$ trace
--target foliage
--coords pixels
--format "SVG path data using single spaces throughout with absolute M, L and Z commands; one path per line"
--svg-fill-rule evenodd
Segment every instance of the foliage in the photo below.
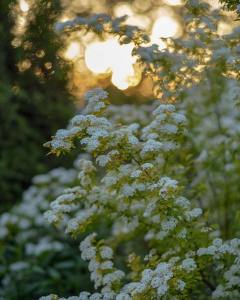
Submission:
M 0 187 L 2 194 L 1 200 L 5 202 L 16 202 L 23 190 L 28 186 L 33 175 L 45 171 L 50 167 L 56 166 L 56 160 L 47 156 L 41 145 L 54 133 L 59 126 L 65 126 L 66 122 L 72 115 L 74 111 L 73 103 L 66 87 L 67 81 L 67 68 L 57 53 L 61 47 L 61 41 L 54 31 L 53 26 L 60 11 L 58 1 L 41 0 L 34 5 L 29 13 L 25 35 L 21 36 L 14 33 L 15 23 L 17 19 L 16 2 L 8 0 L 0 2 L 0 33 L 1 37 L 0 54 L 0 108 L 1 130 Z
M 64 182 L 58 182 L 57 194 L 48 190 L 48 198 L 41 210 L 48 225 L 40 218 L 46 229 L 47 236 L 52 242 L 54 229 L 50 229 L 51 224 L 56 226 L 56 231 L 64 237 L 62 252 L 71 245 L 68 236 L 80 242 L 81 259 L 87 263 L 94 289 L 79 286 L 79 290 L 58 292 L 58 288 L 49 295 L 41 297 L 40 300 L 55 300 L 60 299 L 79 300 L 204 299 L 240 299 L 240 262 L 239 215 L 240 209 L 238 176 L 239 172 L 239 73 L 239 27 L 235 28 L 229 35 L 218 36 L 217 28 L 222 17 L 219 11 L 212 11 L 206 2 L 191 0 L 185 4 L 183 19 L 186 33 L 183 39 L 166 39 L 168 47 L 161 52 L 156 45 L 148 45 L 147 35 L 136 27 L 126 25 L 123 18 L 113 19 L 105 14 L 79 18 L 57 25 L 58 30 L 91 30 L 98 34 L 116 34 L 122 43 L 134 42 L 135 46 L 133 51 L 144 74 L 152 78 L 154 85 L 154 95 L 159 99 L 146 105 L 112 105 L 107 92 L 100 88 L 88 91 L 85 96 L 86 106 L 84 110 L 71 119 L 66 129 L 60 129 L 45 146 L 56 155 L 70 153 L 75 147 L 83 156 L 76 162 L 73 179 L 67 188 Z M 2 220 L 3 237 L 9 235 L 12 219 L 9 215 Z M 37 184 L 43 182 L 46 187 L 51 187 L 51 173 L 37 180 Z M 29 197 L 37 202 L 41 189 Z M 3 280 L 3 290 L 8 287 L 10 280 Z M 4 253 L 8 253 L 9 243 L 3 246 Z M 10 261 L 16 264 L 19 260 L 13 255 Z M 36 217 L 31 213 L 31 224 L 35 222 Z M 12 211 L 12 216 L 18 215 L 17 209 Z M 56 250 L 50 242 L 51 253 Z M 26 252 L 28 242 L 22 245 Z M 71 260 L 75 261 L 78 256 L 74 255 Z M 58 235 L 54 241 L 60 242 Z
M 240 9 L 239 3 L 240 5 L 239 0 L 220 0 L 220 1 L 223 5 L 223 7 L 229 10 L 236 11 L 239 15 L 240 10 L 239 7 Z
M 79 284 L 84 288 L 91 285 L 87 279 L 87 270 L 78 253 L 77 241 L 72 241 L 62 234 L 61 230 L 57 230 L 47 224 L 44 220 L 43 213 L 53 199 L 58 196 L 68 187 L 71 187 L 78 183 L 77 174 L 77 169 L 69 169 L 60 168 L 51 170 L 48 174 L 42 175 L 38 175 L 33 178 L 33 184 L 29 189 L 24 192 L 22 202 L 15 206 L 8 212 L 2 214 L 0 218 L 1 229 L 0 230 L 0 247 L 1 277 L 0 296 L 4 299 L 36 299 L 46 292 L 50 293 L 56 290 L 63 295 L 77 292 L 79 288 Z M 67 280 L 67 285 L 62 283 Z

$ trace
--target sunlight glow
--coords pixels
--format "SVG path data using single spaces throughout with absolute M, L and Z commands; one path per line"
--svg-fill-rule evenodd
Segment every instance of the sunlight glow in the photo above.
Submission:
M 64 57 L 69 60 L 73 60 L 77 58 L 77 56 L 78 58 L 81 52 L 81 48 L 79 43 L 75 41 L 74 41 L 72 42 L 71 42 L 67 48 L 67 49 L 64 54 Z
M 95 42 L 91 43 L 86 47 L 85 56 L 85 61 L 87 66 L 89 70 L 96 74 L 106 73 L 110 72 L 112 55 L 112 52 L 114 52 L 116 47 L 115 43 L 112 39 L 107 41 L 101 42 Z
M 133 14 L 133 12 L 131 6 L 127 3 L 120 3 L 114 7 L 114 15 L 117 17 L 121 17 L 125 15 L 130 16 L 134 15 Z
M 183 5 L 185 3 L 181 0 L 164 0 L 165 3 L 169 5 L 175 6 L 179 5 Z
M 84 41 L 84 45 L 86 46 L 84 55 L 85 65 L 94 75 L 105 74 L 111 78 L 111 82 L 119 89 L 124 90 L 132 86 L 138 85 L 141 80 L 141 70 L 136 64 L 136 57 L 132 57 L 133 43 L 121 45 L 116 38 L 109 37 L 107 40 L 103 41 L 96 40 L 92 35 Z M 181 27 L 174 15 L 173 10 L 163 7 L 158 11 L 155 12 L 152 29 L 150 27 L 152 23 L 151 17 L 140 14 L 135 14 L 131 5 L 125 2 L 119 2 L 114 8 L 114 15 L 117 17 L 127 15 L 126 24 L 131 25 L 135 25 L 146 30 L 151 30 L 151 44 L 157 44 L 160 50 L 166 48 L 166 44 L 163 38 L 178 36 L 181 31 Z M 64 55 L 69 60 L 76 60 L 76 58 L 80 56 L 81 48 L 81 43 L 76 41 L 70 43 Z M 182 0 L 165 0 L 174 5 L 179 5 Z M 83 36 L 82 41 L 86 38 Z
M 158 49 L 161 50 L 162 50 L 166 48 L 166 44 L 161 38 L 157 38 L 153 36 L 150 36 L 150 40 L 151 44 L 155 44 L 158 45 Z
M 137 26 L 140 28 L 145 29 L 149 26 L 150 22 L 150 18 L 146 16 L 138 14 L 134 14 L 134 13 L 131 7 L 132 6 L 127 3 L 118 3 L 114 8 L 114 15 L 117 17 L 121 17 L 126 15 L 128 16 L 125 23 L 128 25 Z
M 20 8 L 22 12 L 27 12 L 29 9 L 29 4 L 24 0 L 20 0 L 19 3 Z
M 125 23 L 128 25 L 137 26 L 142 29 L 145 29 L 150 25 L 151 21 L 147 16 L 139 15 L 134 15 L 129 17 L 128 17 Z
M 96 74 L 112 72 L 112 77 L 111 79 L 113 84 L 120 89 L 123 90 L 127 89 L 130 86 L 134 86 L 138 84 L 141 78 L 135 71 L 133 65 L 136 59 L 131 54 L 133 48 L 133 44 L 120 45 L 117 39 L 111 38 L 103 42 L 95 42 L 87 46 L 85 53 L 85 58 L 86 64 L 89 70 Z
M 161 38 L 175 37 L 179 30 L 179 25 L 178 23 L 173 17 L 169 16 L 160 16 L 154 23 L 152 30 L 152 38 L 154 39 Z
M 219 22 L 218 27 L 218 31 L 217 31 L 219 35 L 231 34 L 230 33 L 232 32 L 233 28 L 233 26 L 232 25 L 225 22 Z

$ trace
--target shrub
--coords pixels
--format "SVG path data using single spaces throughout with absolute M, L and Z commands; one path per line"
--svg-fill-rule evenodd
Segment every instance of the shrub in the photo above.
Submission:
M 4 299 L 36 299 L 46 292 L 51 293 L 56 290 L 63 295 L 77 292 L 80 284 L 83 288 L 87 286 L 92 287 L 87 276 L 87 269 L 78 252 L 77 241 L 73 241 L 65 236 L 63 236 L 61 231 L 50 226 L 44 221 L 43 214 L 51 201 L 62 193 L 64 189 L 72 187 L 77 184 L 77 169 L 70 169 L 58 168 L 52 170 L 46 174 L 33 177 L 33 184 L 24 192 L 22 202 L 16 205 L 8 212 L 3 213 L 0 218 L 1 229 L 0 230 L 0 250 L 1 256 L 0 261 L 1 265 L 0 274 L 1 281 L 0 296 Z M 67 284 L 63 283 L 67 280 Z

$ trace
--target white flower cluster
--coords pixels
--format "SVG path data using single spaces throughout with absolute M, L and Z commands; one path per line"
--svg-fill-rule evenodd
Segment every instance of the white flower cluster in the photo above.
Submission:
M 184 259 L 182 262 L 182 268 L 188 272 L 190 272 L 196 269 L 197 266 L 196 265 L 195 261 L 191 258 L 186 258 L 188 259 Z
M 157 264 L 155 269 L 145 268 L 142 273 L 140 281 L 137 281 L 125 284 L 118 293 L 112 290 L 111 286 L 114 282 L 119 281 L 123 278 L 124 273 L 118 270 L 117 271 L 113 271 L 112 257 L 113 253 L 110 247 L 102 246 L 99 248 L 93 245 L 95 240 L 96 234 L 91 234 L 81 243 L 80 248 L 82 252 L 82 256 L 84 260 L 90 260 L 89 267 L 91 274 L 91 279 L 95 281 L 95 285 L 105 285 L 100 292 L 97 292 L 92 294 L 88 292 L 82 292 L 77 296 L 66 298 L 56 298 L 57 299 L 61 299 L 92 300 L 115 300 L 113 299 L 121 300 L 144 299 L 150 295 L 155 298 L 161 298 L 168 294 L 169 289 L 174 287 L 175 292 L 176 294 L 183 291 L 186 285 L 185 281 L 175 277 L 182 268 L 188 273 L 195 270 L 196 266 L 195 262 L 192 258 L 188 258 L 182 261 L 182 264 L 177 265 L 179 258 L 172 259 L 169 263 L 161 262 Z M 53 298 L 41 297 L 40 300 L 50 299 L 54 299 L 55 295 L 49 295 Z M 106 273 L 103 277 L 102 274 L 107 268 L 109 273 Z
M 223 242 L 221 238 L 217 238 L 213 240 L 212 245 L 205 248 L 198 248 L 197 255 L 202 258 L 207 256 L 211 258 L 217 267 L 217 273 L 221 272 L 223 280 L 216 288 L 211 295 L 215 299 L 227 299 L 239 297 L 240 273 L 240 239 L 236 238 L 226 242 Z M 228 267 L 225 266 L 224 263 L 226 257 L 231 258 L 232 264 Z
M 185 133 L 184 129 L 186 125 L 186 119 L 184 115 L 180 113 L 175 112 L 176 109 L 174 105 L 166 104 L 162 104 L 153 111 L 154 120 L 142 130 L 142 139 L 146 141 L 146 142 L 141 153 L 142 157 L 150 157 L 146 154 L 157 152 L 167 152 L 175 150 L 177 147 L 177 142 L 176 137 L 178 137 Z
M 20 285 L 23 292 L 26 287 L 34 283 L 37 275 L 38 281 L 38 287 L 41 288 L 46 284 L 46 279 L 49 275 L 49 271 L 46 267 L 46 259 L 52 273 L 58 274 L 59 270 L 64 277 L 71 275 L 73 279 L 75 276 L 73 270 L 82 270 L 82 261 L 79 262 L 77 245 L 71 247 L 70 240 L 62 232 L 55 229 L 45 222 L 43 215 L 44 211 L 49 207 L 49 203 L 56 197 L 60 196 L 66 188 L 76 184 L 78 171 L 74 169 L 67 170 L 63 168 L 57 168 L 43 175 L 38 175 L 33 178 L 33 184 L 29 189 L 24 192 L 22 201 L 14 206 L 8 213 L 2 213 L 0 217 L 1 230 L 0 243 L 1 259 L 0 263 L 1 279 L 0 298 L 8 299 L 13 286 Z M 19 291 L 13 290 L 13 298 L 18 296 Z M 65 264 L 64 269 L 61 269 L 61 263 Z
M 74 117 L 71 121 L 68 129 L 64 130 L 58 130 L 52 141 L 45 143 L 45 146 L 52 148 L 52 152 L 57 153 L 57 154 L 62 151 L 70 151 L 74 146 L 73 142 L 75 138 L 81 137 L 81 144 L 87 151 L 91 153 L 98 150 L 100 145 L 101 141 L 108 137 L 111 128 L 111 124 L 107 120 L 106 118 L 100 118 L 94 115 L 90 114 L 88 115 L 78 115 Z
M 91 273 L 91 279 L 94 283 L 95 288 L 103 286 L 102 293 L 103 293 L 108 295 L 109 299 L 113 299 L 115 295 L 112 289 L 114 285 L 124 277 L 124 272 L 116 269 L 113 266 L 112 257 L 113 259 L 113 252 L 111 248 L 103 245 L 99 246 L 94 246 L 96 234 L 94 233 L 85 238 L 80 244 L 81 256 L 83 260 L 89 260 L 89 270 Z
M 181 190 L 178 182 L 161 172 L 162 167 L 166 164 L 165 157 L 171 155 L 172 151 L 162 151 L 162 145 L 173 142 L 177 146 L 178 141 L 185 132 L 186 119 L 183 114 L 177 112 L 176 107 L 168 104 L 160 104 L 154 111 L 149 125 L 134 124 L 120 127 L 112 122 L 106 139 L 99 144 L 98 151 L 94 161 L 106 171 L 96 176 L 98 169 L 89 161 L 81 160 L 77 165 L 80 170 L 79 177 L 81 182 L 58 198 L 50 205 L 51 209 L 47 214 L 55 217 L 49 219 L 58 222 L 62 219 L 62 224 L 66 227 L 68 232 L 77 236 L 78 232 L 85 231 L 89 223 L 94 222 L 103 216 L 112 223 L 112 238 L 121 240 L 121 236 L 130 236 L 141 228 L 145 241 L 155 243 L 163 239 L 184 241 L 186 237 L 191 237 L 189 225 L 202 215 L 202 208 L 191 208 L 190 202 L 179 194 Z M 114 268 L 112 258 L 113 250 L 96 242 L 96 234 L 90 234 L 81 244 L 80 249 L 82 253 L 82 258 L 89 261 L 89 270 L 96 289 L 102 287 L 102 291 L 91 294 L 84 292 L 80 294 L 79 299 L 133 299 L 150 291 L 154 295 L 161 297 L 167 294 L 175 295 L 179 290 L 183 290 L 186 285 L 183 279 L 176 274 L 177 278 L 174 289 L 170 289 L 168 282 L 174 277 L 172 267 L 180 258 L 172 259 L 171 263 L 159 263 L 152 272 L 152 277 L 146 278 L 147 271 L 143 271 L 143 278 L 138 282 L 133 282 L 116 289 L 115 281 L 120 281 L 125 276 L 123 272 Z M 197 270 L 197 265 L 192 257 L 188 257 L 174 267 L 178 272 L 185 271 L 186 275 Z M 83 120 L 79 114 L 77 125 L 81 128 Z M 88 93 L 91 97 L 96 91 Z M 90 132 L 94 136 L 94 129 Z M 85 119 L 90 115 L 84 115 Z M 78 137 L 81 141 L 84 137 Z
M 50 237 L 44 237 L 40 239 L 37 244 L 28 243 L 26 246 L 26 254 L 30 256 L 38 256 L 45 252 L 49 251 L 50 252 L 55 252 L 62 251 L 64 248 L 63 244 L 58 241 L 51 241 Z
M 106 109 L 106 105 L 105 102 L 108 97 L 108 93 L 100 88 L 95 88 L 95 89 L 88 91 L 85 95 L 85 99 L 87 103 L 87 105 L 85 109 L 85 113 L 91 113 L 96 114 L 101 112 L 105 110 Z
M 91 30 L 97 34 L 106 33 L 115 34 L 119 36 L 121 43 L 129 43 L 133 41 L 137 43 L 137 44 L 141 43 L 145 43 L 149 41 L 148 35 L 144 33 L 136 26 L 125 25 L 126 16 L 118 18 L 112 19 L 109 15 L 105 14 L 96 14 L 91 16 L 85 17 L 76 17 L 75 19 L 66 21 L 65 22 L 57 23 L 55 27 L 57 31 L 68 30 L 75 30 L 80 28 L 85 29 Z

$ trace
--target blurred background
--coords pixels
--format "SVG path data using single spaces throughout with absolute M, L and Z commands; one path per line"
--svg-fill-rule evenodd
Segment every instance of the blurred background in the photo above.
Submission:
M 57 129 L 65 127 L 68 121 L 82 106 L 82 95 L 90 88 L 100 86 L 108 90 L 115 103 L 146 101 L 153 98 L 151 81 L 142 77 L 141 70 L 131 53 L 133 48 L 133 44 L 120 45 L 116 37 L 105 35 L 100 37 L 91 32 L 58 33 L 55 29 L 57 22 L 63 22 L 79 16 L 86 16 L 97 13 L 107 13 L 114 17 L 128 15 L 127 24 L 138 26 L 150 34 L 151 43 L 155 43 L 163 50 L 166 46 L 163 38 L 184 36 L 184 29 L 182 25 L 181 14 L 184 0 L 137 0 L 131 1 L 103 0 L 99 1 L 91 0 L 16 0 L 18 1 L 6 0 L 0 2 L 0 118 L 1 122 L 0 141 L 0 170 L 1 210 L 6 210 L 13 204 L 19 201 L 22 193 L 29 185 L 33 176 L 57 166 L 70 166 L 76 154 L 58 158 L 48 155 L 42 144 L 50 139 Z M 235 25 L 231 13 L 224 13 L 225 17 L 219 22 L 218 34 L 224 34 L 230 32 Z M 209 0 L 212 9 L 220 8 L 220 4 L 214 0 Z

